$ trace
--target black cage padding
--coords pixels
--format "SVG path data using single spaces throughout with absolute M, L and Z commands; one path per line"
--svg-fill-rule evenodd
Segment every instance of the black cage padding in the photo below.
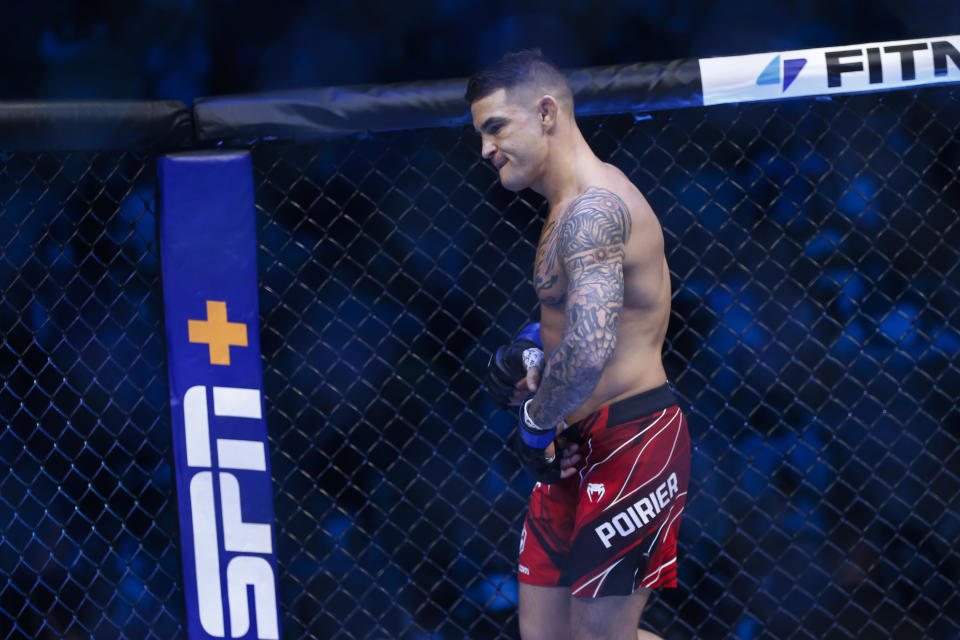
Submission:
M 97 101 L 0 101 L 0 148 L 9 151 L 100 150 L 173 150 L 193 145 L 193 124 L 191 112 L 181 101 L 135 101 L 101 100 Z
M 464 98 L 467 79 L 370 86 L 338 87 L 278 92 L 266 94 L 213 97 L 197 99 L 194 105 L 198 141 L 230 141 L 275 138 L 299 141 L 364 132 L 391 131 L 469 124 L 469 110 Z M 689 59 L 662 63 L 646 63 L 582 69 L 566 74 L 574 91 L 577 116 L 652 110 L 702 105 L 698 61 Z

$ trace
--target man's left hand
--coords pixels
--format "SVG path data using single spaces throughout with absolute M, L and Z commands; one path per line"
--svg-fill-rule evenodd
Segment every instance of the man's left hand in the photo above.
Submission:
M 524 469 L 537 481 L 546 484 L 552 484 L 571 476 L 577 472 L 577 464 L 581 459 L 577 444 L 567 442 L 559 438 L 553 442 L 545 449 L 537 449 L 526 444 L 518 432 L 515 437 L 514 448 Z
M 518 413 L 518 428 L 515 440 L 515 449 L 525 469 L 538 481 L 549 484 L 570 476 L 576 472 L 576 465 L 581 459 L 577 453 L 578 445 L 567 441 L 561 436 L 555 436 L 557 428 L 545 429 L 534 423 L 527 414 L 527 401 L 520 406 Z M 562 422 L 561 427 L 567 426 Z
M 580 445 L 565 440 L 561 435 L 556 438 L 554 442 L 549 445 L 545 452 L 547 459 L 556 453 L 558 447 L 560 452 L 560 476 L 563 480 L 577 472 L 577 464 L 581 461 L 582 457 L 577 453 Z

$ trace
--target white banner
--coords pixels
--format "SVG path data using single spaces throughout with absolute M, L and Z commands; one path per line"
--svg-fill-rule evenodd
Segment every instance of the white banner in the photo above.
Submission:
M 703 59 L 699 59 L 704 105 L 789 98 L 803 96 L 886 90 L 931 84 L 960 82 L 960 36 L 946 36 L 927 39 L 886 42 Z

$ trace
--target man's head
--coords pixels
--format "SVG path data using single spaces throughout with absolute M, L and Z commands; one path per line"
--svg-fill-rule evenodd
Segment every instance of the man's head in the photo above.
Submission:
M 498 170 L 502 184 L 508 189 L 518 191 L 535 183 L 541 178 L 549 148 L 549 139 L 565 126 L 573 123 L 573 95 L 566 78 L 539 50 L 527 50 L 507 54 L 495 63 L 471 77 L 468 83 L 465 99 L 470 103 L 474 126 L 482 136 L 482 156 L 492 161 Z

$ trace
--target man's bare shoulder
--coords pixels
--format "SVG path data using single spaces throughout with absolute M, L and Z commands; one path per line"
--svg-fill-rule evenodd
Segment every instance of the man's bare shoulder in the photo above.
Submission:
M 607 188 L 597 185 L 591 185 L 586 188 L 571 201 L 558 222 L 559 232 L 558 242 L 561 254 L 568 258 L 586 252 L 607 256 L 612 252 L 622 258 L 623 249 L 629 241 L 632 225 L 632 217 L 628 206 L 618 194 Z
M 609 169 L 610 183 L 609 189 L 617 193 L 629 210 L 633 229 L 628 250 L 628 259 L 644 256 L 652 257 L 663 251 L 663 234 L 659 219 L 643 194 L 623 172 L 611 165 L 607 165 Z
M 592 173 L 586 181 L 587 187 L 565 207 L 568 212 L 578 207 L 582 207 L 589 204 L 592 199 L 602 195 L 612 198 L 629 211 L 635 223 L 656 221 L 656 217 L 644 195 L 630 179 L 617 167 L 608 163 L 600 163 L 600 168 Z
M 624 203 L 631 213 L 635 224 L 656 222 L 656 217 L 646 198 L 636 185 L 618 168 L 606 163 L 605 179 L 603 183 L 598 185 L 609 190 L 617 195 Z
M 560 224 L 570 228 L 578 221 L 580 226 L 591 220 L 606 232 L 599 238 L 604 245 L 610 242 L 621 243 L 626 252 L 624 256 L 627 262 L 632 262 L 631 257 L 642 255 L 652 251 L 662 250 L 663 238 L 659 221 L 646 199 L 637 187 L 616 167 L 607 164 L 610 170 L 598 175 L 592 183 L 570 202 L 561 218 Z

